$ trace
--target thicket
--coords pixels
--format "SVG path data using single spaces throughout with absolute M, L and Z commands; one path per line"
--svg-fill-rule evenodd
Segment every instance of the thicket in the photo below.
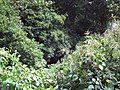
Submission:
M 23 0 L 19 1 L 20 0 L 13 2 L 13 3 L 18 10 L 19 10 L 19 14 L 21 22 L 22 22 L 22 26 L 23 30 L 27 32 L 27 37 L 31 39 L 33 39 L 40 44 L 43 44 L 44 48 L 43 46 L 42 50 L 44 54 L 44 60 L 45 58 L 48 63 L 55 63 L 65 55 L 67 49 L 70 48 L 69 37 L 64 27 L 63 26 L 65 18 L 65 16 L 64 15 L 60 15 L 56 13 L 54 9 L 50 6 L 52 6 L 52 1 L 40 0 L 36 1 L 38 0 L 31 1 L 27 0 L 25 1 Z M 66 48 L 65 50 L 61 50 L 64 48 Z
M 120 20 L 119 11 L 120 9 L 119 4 L 120 4 L 119 0 L 73 0 L 27 0 L 0 0 L 0 89 L 5 90 L 8 85 L 9 85 L 10 90 L 119 90 L 120 88 L 120 42 L 120 25 L 119 18 Z M 118 20 L 117 24 L 113 23 L 113 28 L 106 29 L 109 23 L 114 20 Z M 45 68 L 46 64 L 50 64 L 57 63 L 54 65 L 50 65 Z M 57 62 L 62 60 L 62 63 Z
M 42 46 L 42 45 L 36 43 L 34 40 L 27 38 L 27 33 L 22 30 L 21 27 L 21 26 L 17 10 L 15 10 L 15 8 L 11 5 L 9 0 L 7 1 L 5 1 L 1 0 L 0 3 L 0 19 L 1 17 L 0 24 L 0 48 L 5 47 L 5 49 L 10 49 L 13 53 L 16 49 L 18 51 L 21 56 L 21 58 L 20 56 L 22 62 L 28 65 L 34 65 L 35 63 L 35 61 L 42 61 L 43 54 L 39 48 L 43 47 Z
M 109 90 L 107 89 L 114 90 L 119 90 L 120 72 L 120 49 L 119 51 L 120 45 L 120 40 L 119 35 L 120 37 L 120 32 L 119 30 L 114 32 L 106 34 L 104 37 L 102 37 L 98 35 L 87 36 L 85 41 L 83 42 L 78 43 L 76 51 L 73 52 L 73 54 L 69 55 L 67 59 L 62 62 L 64 63 L 59 63 L 55 65 L 48 68 L 40 67 L 42 68 L 36 69 L 32 68 L 28 68 L 26 65 L 19 62 L 19 55 L 18 57 L 16 53 L 11 54 L 3 49 L 0 50 L 0 54 L 1 60 L 3 62 L 0 62 L 1 68 L 0 67 L 2 85 L 4 89 L 8 82 L 13 90 L 13 87 L 19 90 L 36 90 L 47 90 L 45 89 L 52 90 L 61 90 L 65 89 L 70 90 L 81 90 L 85 89 L 91 90 L 95 89 L 96 90 L 100 89 L 105 90 Z M 7 64 L 11 59 L 11 66 L 6 66 Z

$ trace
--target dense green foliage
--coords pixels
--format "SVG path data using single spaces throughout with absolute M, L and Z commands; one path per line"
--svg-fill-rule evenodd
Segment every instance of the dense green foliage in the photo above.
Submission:
M 17 10 L 16 10 L 11 6 L 9 0 L 8 2 L 4 1 L 0 1 L 0 18 L 1 16 L 0 25 L 0 47 L 6 47 L 4 48 L 9 49 L 14 52 L 16 50 L 18 51 L 21 56 L 21 58 L 20 56 L 22 62 L 27 64 L 30 65 L 30 64 L 33 65 L 35 64 L 35 61 L 41 61 L 42 59 L 43 53 L 38 49 L 41 48 L 41 45 L 39 45 L 35 42 L 33 41 L 35 40 L 29 40 L 31 39 L 27 38 L 27 33 L 23 31 L 22 32 L 20 21 L 18 15 Z
M 91 36 L 87 36 L 85 41 L 81 43 L 81 42 L 77 45 L 77 49 L 75 50 L 73 54 L 68 56 L 67 60 L 64 60 L 64 62 L 60 64 L 56 64 L 55 66 L 51 66 L 49 69 L 45 68 L 33 69 L 35 68 L 28 68 L 24 65 L 19 62 L 19 57 L 17 57 L 15 53 L 13 54 L 9 54 L 9 52 L 4 50 L 5 49 L 1 49 L 0 52 L 1 60 L 4 62 L 1 62 L 1 71 L 0 69 L 1 74 L 1 78 L 4 87 L 8 82 L 12 85 L 16 85 L 16 88 L 24 88 L 24 90 L 35 90 L 33 89 L 44 90 L 48 89 L 52 90 L 54 89 L 61 90 L 65 89 L 69 90 L 81 90 L 87 88 L 90 90 L 95 89 L 102 89 L 109 90 L 107 89 L 114 90 L 119 90 L 118 84 L 120 80 L 120 49 L 119 51 L 120 45 L 120 40 L 119 35 L 120 37 L 120 31 L 115 31 L 115 32 L 107 34 L 103 37 L 96 35 Z M 11 60 L 11 66 L 6 66 L 9 60 Z
M 11 90 L 119 90 L 120 88 L 120 20 L 120 6 L 119 8 L 120 0 L 0 0 L 0 90 L 6 90 L 7 86 Z
M 48 56 L 52 57 L 52 53 L 54 54 L 58 52 L 57 48 L 58 49 L 61 50 L 63 48 L 69 48 L 70 46 L 67 39 L 68 39 L 68 37 L 67 33 L 63 27 L 65 16 L 61 15 L 58 15 L 51 6 L 52 2 L 53 1 L 48 1 L 42 0 L 38 1 L 34 0 L 32 2 L 26 1 L 22 0 L 24 1 L 16 2 L 18 1 L 12 3 L 14 4 L 15 3 L 16 8 L 20 11 L 19 12 L 20 18 L 23 24 L 22 27 L 28 34 L 27 36 L 30 38 L 34 38 L 38 43 L 41 43 L 46 47 L 41 50 L 45 53 L 44 58 L 45 60 Z M 56 58 L 57 58 L 57 56 L 53 56 Z M 61 53 L 63 53 L 62 51 Z

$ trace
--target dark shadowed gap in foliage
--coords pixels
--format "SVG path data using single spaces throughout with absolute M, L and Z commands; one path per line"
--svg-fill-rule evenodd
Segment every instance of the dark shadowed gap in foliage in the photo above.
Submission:
M 44 50 L 42 50 L 44 54 L 44 57 L 43 57 L 47 62 L 46 67 L 48 67 L 48 65 L 55 64 L 59 61 L 61 63 L 62 62 L 61 59 L 68 55 L 70 52 L 69 50 L 65 52 L 66 51 L 61 50 L 60 48 L 56 48 L 53 53 L 49 53 L 48 51 Z
M 84 36 L 84 34 L 86 31 L 90 31 L 90 33 L 100 33 L 102 34 L 104 32 L 107 25 L 107 23 L 110 17 L 110 15 L 109 11 L 107 7 L 107 3 L 106 0 L 52 0 L 55 1 L 55 5 L 60 14 L 66 14 L 67 12 L 67 18 L 65 22 L 65 27 L 67 27 L 72 30 L 72 33 L 77 33 L 82 36 Z

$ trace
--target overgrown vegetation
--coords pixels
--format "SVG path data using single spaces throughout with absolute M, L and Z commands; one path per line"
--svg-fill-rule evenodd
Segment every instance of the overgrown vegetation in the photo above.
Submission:
M 120 1 L 118 0 L 84 0 L 86 1 L 80 0 L 33 0 L 0 0 L 0 90 L 5 90 L 9 84 L 9 90 L 119 90 L 120 88 L 120 20 L 119 22 L 120 16 L 120 5 L 119 7 Z

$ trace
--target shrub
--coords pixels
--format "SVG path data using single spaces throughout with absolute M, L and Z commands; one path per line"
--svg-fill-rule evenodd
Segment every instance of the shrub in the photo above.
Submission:
M 59 63 L 55 65 L 51 65 L 51 67 L 47 68 L 42 67 L 38 69 L 36 69 L 32 67 L 28 67 L 20 62 L 19 61 L 19 56 L 16 56 L 18 52 L 10 54 L 12 52 L 8 51 L 3 50 L 5 49 L 0 49 L 0 71 L 1 73 L 0 78 L 2 85 L 3 89 L 6 85 L 6 84 L 10 84 L 12 90 L 16 89 L 21 90 L 31 90 L 40 89 L 44 90 L 48 89 L 52 90 L 56 89 L 57 90 L 66 89 L 75 90 L 79 90 L 90 89 L 88 90 L 97 89 L 102 89 L 109 90 L 107 89 L 115 90 L 113 89 L 119 90 L 120 72 L 119 68 L 120 66 L 120 52 L 119 47 L 120 42 L 119 35 L 120 37 L 120 32 L 119 30 L 117 31 L 111 32 L 102 36 L 97 35 L 87 36 L 85 41 L 83 42 L 78 43 L 77 48 L 71 55 L 69 55 L 67 59 L 62 62 L 64 63 Z M 11 65 L 8 65 L 9 60 L 11 63 Z
M 53 56 L 50 55 L 53 54 L 54 54 L 59 51 L 56 50 L 58 49 L 60 50 L 64 48 L 69 48 L 70 46 L 68 39 L 70 39 L 69 38 L 66 31 L 63 27 L 64 22 L 65 18 L 65 16 L 64 15 L 60 15 L 56 13 L 54 9 L 52 7 L 52 3 L 54 3 L 50 0 L 49 1 L 43 0 L 38 0 L 28 1 L 30 0 L 24 1 L 19 0 L 15 2 L 12 2 L 19 11 L 20 18 L 22 22 L 23 25 L 22 26 L 23 30 L 27 32 L 27 36 L 31 39 L 36 39 L 34 40 L 41 44 L 41 42 L 44 46 L 44 48 L 42 48 L 42 50 L 44 53 L 44 59 L 45 59 L 50 56 L 51 57 L 57 58 L 58 56 L 53 55 Z
M 119 25 L 117 30 L 112 30 L 107 32 L 102 35 L 95 34 L 88 36 L 85 37 L 85 41 L 83 42 L 81 41 L 77 44 L 76 49 L 74 52 L 64 59 L 62 63 L 58 63 L 47 68 L 44 68 L 44 61 L 42 61 L 42 56 L 41 48 L 44 52 L 44 50 L 53 50 L 54 46 L 57 51 L 61 51 L 60 50 L 59 48 L 63 47 L 61 43 L 64 39 L 62 38 L 65 36 L 62 31 L 60 27 L 55 24 L 50 24 L 50 27 L 46 27 L 50 29 L 50 31 L 45 31 L 45 30 L 41 32 L 38 31 L 44 42 L 45 40 L 47 41 L 42 44 L 46 45 L 44 49 L 41 44 L 34 41 L 34 34 L 35 35 L 37 35 L 35 30 L 35 33 L 32 32 L 34 25 L 33 25 L 30 30 L 27 26 L 23 25 L 25 29 L 21 29 L 22 27 L 18 13 L 18 11 L 17 6 L 21 8 L 22 7 L 23 8 L 25 4 L 26 6 L 25 12 L 27 9 L 33 9 L 34 12 L 33 6 L 34 7 L 36 11 L 36 2 L 41 4 L 40 5 L 39 9 L 40 7 L 44 7 L 45 9 L 50 10 L 50 17 L 52 13 L 50 7 L 46 8 L 46 4 L 49 5 L 48 3 L 43 0 L 36 0 L 32 3 L 33 2 L 23 1 L 21 2 L 16 0 L 14 3 L 15 9 L 12 5 L 13 1 L 8 0 L 0 1 L 0 2 L 0 58 L 0 89 L 6 89 L 6 86 L 9 85 L 11 90 L 66 90 L 82 90 L 86 89 L 91 90 L 93 89 L 98 90 L 102 89 L 103 90 L 109 90 L 107 89 L 115 90 L 119 90 L 120 78 L 120 32 Z M 29 29 L 33 35 L 27 36 Z M 58 25 L 62 26 L 58 19 Z M 44 25 L 38 26 L 43 28 L 45 24 L 44 22 Z M 29 24 L 27 23 L 28 26 L 33 24 L 30 22 Z M 30 17 L 30 21 L 32 19 L 31 15 Z M 36 19 L 34 18 L 33 22 Z M 54 19 L 56 15 L 57 14 L 55 14 Z M 49 26 L 48 21 L 47 24 Z M 52 27 L 51 29 L 51 25 L 53 25 Z M 59 54 L 59 52 L 56 53 Z M 46 18 L 49 19 L 51 18 Z M 34 66 L 36 67 L 31 67 Z
M 0 47 L 3 47 L 8 48 L 12 51 L 18 50 L 18 51 L 21 56 L 21 58 L 20 56 L 22 62 L 28 65 L 34 65 L 36 61 L 41 61 L 42 59 L 43 54 L 39 48 L 41 48 L 41 45 L 39 45 L 33 40 L 29 40 L 31 39 L 27 38 L 27 33 L 22 30 L 21 27 L 21 23 L 19 19 L 18 12 L 18 11 L 14 9 L 14 7 L 10 5 L 10 1 L 0 1 L 0 19 L 1 17 L 0 22 Z
M 52 82 L 48 81 L 50 82 L 47 81 L 48 79 L 51 80 L 49 77 L 50 75 L 54 75 L 54 73 L 47 73 L 50 72 L 46 69 L 45 69 L 42 67 L 39 70 L 38 70 L 31 67 L 32 68 L 28 68 L 27 65 L 23 64 L 18 60 L 20 60 L 19 55 L 16 54 L 19 52 L 15 51 L 15 53 L 9 54 L 12 52 L 7 51 L 6 52 L 4 48 L 0 49 L 0 87 L 1 85 L 0 89 L 5 90 L 6 90 L 7 85 L 9 85 L 10 90 L 32 90 L 39 89 L 46 90 L 47 88 L 52 89 L 52 84 L 54 80 L 55 79 L 51 79 L 53 80 Z M 11 65 L 9 65 L 8 66 L 9 60 Z M 51 85 L 48 84 L 52 83 L 51 84 Z M 41 65 L 42 66 L 42 63 Z
M 59 67 L 59 71 L 60 75 L 58 78 L 59 78 L 59 89 L 69 89 L 76 90 L 91 89 L 89 90 L 96 89 L 103 89 L 107 90 L 109 89 L 114 90 L 114 89 L 118 90 L 119 89 L 120 73 L 119 66 L 120 68 L 120 52 L 119 48 L 120 44 L 119 38 L 120 34 L 120 31 L 119 30 L 111 33 L 110 32 L 103 37 L 98 35 L 88 36 L 86 37 L 86 41 L 78 44 L 76 50 L 72 55 L 68 56 L 68 59 L 64 61 L 65 62 L 61 64 L 61 67 Z

